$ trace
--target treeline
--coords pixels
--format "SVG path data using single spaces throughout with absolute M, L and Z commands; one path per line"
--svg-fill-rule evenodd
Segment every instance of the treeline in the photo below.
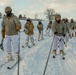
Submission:
M 46 18 L 48 21 L 52 21 L 54 18 L 55 13 L 56 14 L 54 9 L 46 9 L 43 14 L 44 14 L 45 17 L 44 22 Z M 38 21 L 41 20 L 42 22 L 43 19 L 38 18 L 38 14 L 37 12 L 34 16 L 34 18 L 30 18 L 30 16 L 29 18 L 34 21 Z M 19 16 L 18 16 L 20 20 L 26 20 L 28 17 L 25 16 L 27 15 L 21 16 L 24 14 L 19 14 Z M 2 18 L 4 16 L 6 15 L 2 15 L 1 11 L 0 13 L 0 18 Z

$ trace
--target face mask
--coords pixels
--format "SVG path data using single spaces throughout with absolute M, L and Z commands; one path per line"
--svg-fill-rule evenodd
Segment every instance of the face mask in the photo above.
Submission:
M 59 17 L 55 19 L 57 23 L 60 23 L 61 19 Z
M 28 24 L 30 24 L 30 21 L 27 21 Z
M 48 24 L 52 24 L 52 22 L 51 22 Z
M 7 17 L 11 17 L 11 11 L 7 11 L 9 12 L 6 12 Z
M 68 22 L 68 20 L 65 20 L 65 22 Z
M 58 24 L 59 23 L 60 23 L 61 20 L 56 20 Z

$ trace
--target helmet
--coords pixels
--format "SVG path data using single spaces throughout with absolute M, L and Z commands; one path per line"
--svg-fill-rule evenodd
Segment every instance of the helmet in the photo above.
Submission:
M 8 7 L 5 7 L 5 12 L 12 11 L 11 7 L 10 6 L 6 6 Z
M 55 20 L 57 18 L 61 18 L 61 15 L 60 14 L 56 14 L 55 16 Z
M 75 20 L 71 19 L 71 23 L 75 22 L 73 21 Z
M 41 21 L 39 21 L 39 24 L 41 24 Z
M 65 18 L 65 21 L 68 22 L 68 20 L 69 19 Z
M 31 22 L 30 18 L 28 18 L 27 21 Z

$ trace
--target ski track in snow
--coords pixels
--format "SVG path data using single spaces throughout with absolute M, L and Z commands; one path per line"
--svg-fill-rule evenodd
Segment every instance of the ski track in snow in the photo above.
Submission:
M 35 32 L 36 30 L 34 37 L 36 46 L 34 46 L 31 48 L 26 48 L 28 47 L 22 48 L 22 45 L 25 45 L 25 41 L 24 41 L 26 38 L 25 34 L 22 32 L 19 34 L 21 35 L 20 38 L 20 44 L 21 42 L 20 47 L 20 52 L 21 50 L 20 55 L 22 60 L 20 62 L 20 75 L 42 75 L 44 71 L 45 65 L 47 60 L 48 54 L 50 50 L 51 45 L 53 37 L 50 37 L 46 36 L 45 38 L 45 30 L 44 33 L 44 40 L 39 41 L 38 43 L 37 38 L 38 30 L 37 32 L 35 27 Z M 55 59 L 52 58 L 52 54 L 51 54 L 48 64 L 47 69 L 45 75 L 76 75 L 76 37 L 73 37 L 73 38 L 69 40 L 68 45 L 65 49 L 65 54 L 66 52 L 65 56 L 65 60 L 62 60 L 59 54 L 57 55 Z M 17 64 L 12 70 L 8 70 L 7 67 L 11 65 L 13 63 L 11 62 L 7 63 L 6 65 L 1 68 L 0 69 L 0 75 L 17 75 Z M 3 57 L 4 59 L 6 55 L 6 52 L 0 51 L 0 59 Z M 24 25 L 25 21 L 21 21 L 22 23 L 22 25 Z M 35 22 L 33 23 L 37 25 L 37 22 Z M 0 64 L 2 63 L 1 60 L 0 60 Z M 48 24 L 46 23 L 42 22 L 45 24 Z M 45 25 L 44 27 L 46 27 Z

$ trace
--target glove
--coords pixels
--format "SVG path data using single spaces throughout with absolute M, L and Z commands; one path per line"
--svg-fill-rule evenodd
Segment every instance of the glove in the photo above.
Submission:
M 57 34 L 59 32 L 54 32 L 54 34 Z
M 1 33 L 2 35 L 3 40 L 5 37 L 5 31 L 3 29 Z
M 74 30 L 74 28 L 71 29 Z
M 65 37 L 65 34 L 62 35 Z
M 22 31 L 25 32 L 25 29 Z
M 16 26 L 16 31 L 20 31 L 21 27 L 20 26 Z

